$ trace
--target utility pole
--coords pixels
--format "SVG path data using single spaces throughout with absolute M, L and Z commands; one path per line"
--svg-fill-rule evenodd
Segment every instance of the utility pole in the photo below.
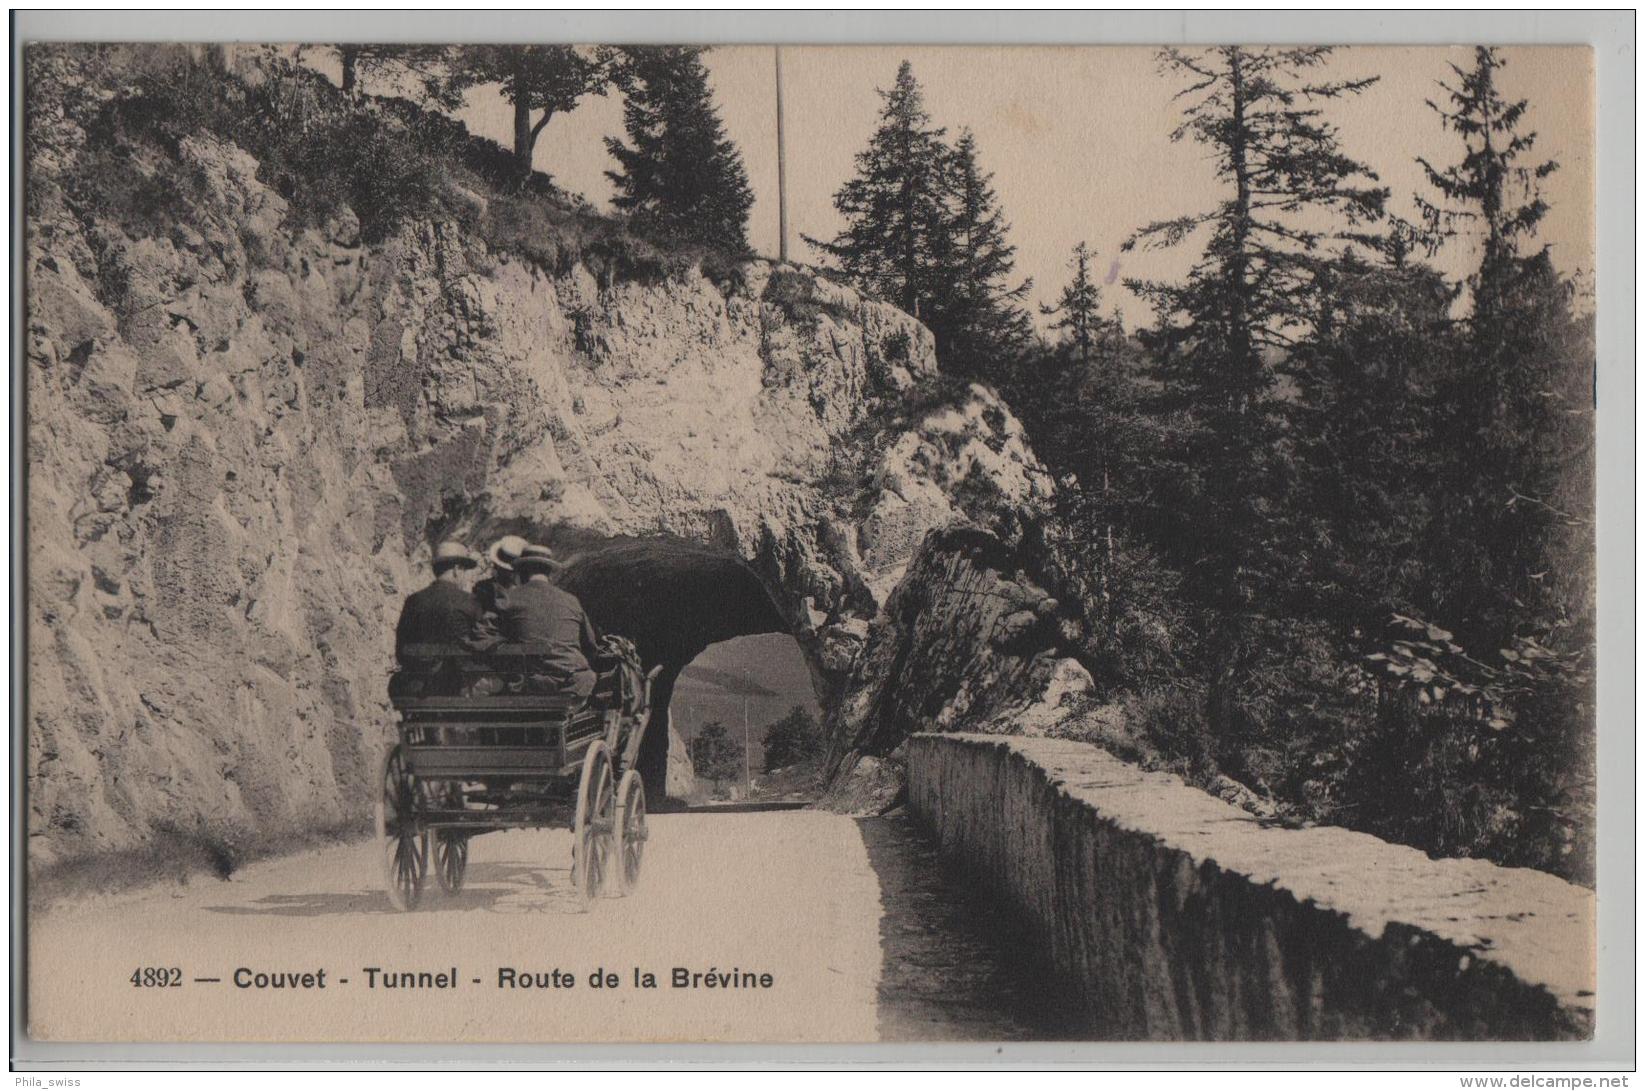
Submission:
M 786 159 L 782 79 L 781 49 L 780 45 L 774 47 L 775 58 L 776 109 L 779 201 L 779 262 L 788 262 L 788 213 L 786 179 Z
M 749 708 L 749 698 L 745 693 L 743 704 L 743 714 L 745 733 L 745 799 L 751 794 L 752 787 L 751 772 L 751 754 Z

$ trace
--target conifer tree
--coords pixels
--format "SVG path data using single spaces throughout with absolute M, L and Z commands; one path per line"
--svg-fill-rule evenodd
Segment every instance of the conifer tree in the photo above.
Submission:
M 1537 184 L 1557 169 L 1555 161 L 1527 164 L 1537 133 L 1525 130 L 1526 100 L 1506 101 L 1497 85 L 1504 62 L 1495 49 L 1478 48 L 1470 69 L 1454 65 L 1455 84 L 1442 84 L 1443 100 L 1428 104 L 1463 145 L 1460 160 L 1443 168 L 1420 161 L 1439 199 L 1419 201 L 1433 246 L 1458 236 L 1478 244 L 1478 262 L 1466 280 L 1473 306 L 1462 328 L 1465 347 L 1438 383 L 1441 495 L 1432 548 L 1454 560 L 1454 570 L 1438 585 L 1436 609 L 1473 644 L 1500 648 L 1536 601 L 1547 601 L 1554 538 L 1587 524 L 1591 498 L 1559 496 L 1573 466 L 1590 458 L 1592 360 L 1586 359 L 1569 309 L 1570 287 L 1554 272 L 1545 247 L 1529 248 L 1547 208 Z
M 1172 527 L 1166 538 L 1202 599 L 1223 614 L 1247 614 L 1258 597 L 1258 584 L 1284 566 L 1284 548 L 1273 539 L 1272 513 L 1283 489 L 1273 460 L 1278 426 L 1274 366 L 1312 319 L 1314 275 L 1334 236 L 1380 216 L 1386 194 L 1368 168 L 1341 152 L 1335 127 L 1322 117 L 1321 103 L 1359 93 L 1375 79 L 1329 80 L 1315 77 L 1331 51 L 1322 47 L 1261 49 L 1231 46 L 1192 52 L 1173 48 L 1160 52 L 1161 72 L 1184 79 L 1182 121 L 1171 135 L 1207 146 L 1229 195 L 1211 209 L 1143 227 L 1124 246 L 1172 247 L 1208 228 L 1203 254 L 1182 284 L 1126 282 L 1155 305 L 1159 324 L 1143 337 L 1158 359 L 1163 411 L 1173 416 L 1180 432 L 1170 446 L 1173 464 L 1161 465 L 1160 518 Z
M 766 726 L 762 736 L 763 766 L 765 771 L 770 772 L 819 755 L 823 748 L 823 736 L 815 718 L 802 706 L 794 705 L 784 717 Z
M 980 169 L 974 135 L 965 129 L 946 159 L 946 202 L 950 213 L 944 231 L 934 237 L 933 258 L 934 299 L 925 317 L 937 339 L 939 353 L 954 373 L 990 378 L 997 378 L 1032 338 L 1031 320 L 1019 304 L 1031 287 L 1030 279 L 1012 284 L 1015 250 L 1006 237 L 1009 228 L 992 185 L 992 175 Z
M 1347 260 L 1322 270 L 1322 310 L 1304 351 L 1297 439 L 1311 482 L 1306 498 L 1323 564 L 1305 564 L 1326 612 L 1364 624 L 1375 642 L 1379 684 L 1374 726 L 1358 735 L 1342 792 L 1368 829 L 1444 852 L 1485 852 L 1500 860 L 1588 874 L 1575 831 L 1591 819 L 1592 654 L 1592 340 L 1587 322 L 1573 312 L 1571 287 L 1534 239 L 1547 207 L 1537 188 L 1557 164 L 1527 161 L 1536 145 L 1525 100 L 1509 101 L 1500 90 L 1501 56 L 1480 48 L 1430 106 L 1463 146 L 1455 162 L 1443 167 L 1420 160 L 1435 194 L 1418 198 L 1424 232 L 1396 223 L 1380 248 L 1389 260 L 1382 267 Z M 1473 266 L 1458 285 L 1411 260 L 1412 242 L 1425 240 L 1431 253 L 1452 240 L 1472 246 Z M 1471 307 L 1460 321 L 1450 316 L 1451 303 L 1466 291 Z
M 722 786 L 727 782 L 740 779 L 744 770 L 745 757 L 742 742 L 734 738 L 723 722 L 716 720 L 703 724 L 691 738 L 690 747 L 693 769 L 696 775 Z
M 1409 613 L 1422 608 L 1427 570 L 1413 560 L 1421 554 L 1431 509 L 1435 361 L 1455 354 L 1448 309 L 1455 295 L 1439 271 L 1409 259 L 1397 223 L 1369 260 L 1353 249 L 1320 267 L 1314 292 L 1319 304 L 1309 335 L 1291 354 L 1286 367 L 1297 387 L 1288 407 L 1289 432 L 1299 463 L 1286 516 L 1293 520 L 1292 541 L 1309 544 L 1291 550 L 1299 596 L 1293 607 L 1331 620 L 1345 639 L 1351 630 L 1378 628 L 1391 612 Z
M 896 303 L 932 329 L 944 367 L 958 374 L 1000 379 L 1032 339 L 1032 326 L 1020 303 L 1032 284 L 1012 281 L 1015 249 L 1006 239 L 1008 228 L 989 174 L 981 169 L 975 137 L 967 130 L 952 148 L 945 141 L 946 130 L 932 126 L 910 64 L 904 61 L 892 89 L 883 92 L 880 125 L 856 160 L 859 173 L 835 193 L 834 203 L 847 224 L 832 242 L 806 240 L 834 259 L 845 274 L 869 292 Z
M 626 47 L 619 50 L 614 79 L 625 94 L 624 122 L 628 143 L 608 137 L 606 145 L 619 169 L 607 172 L 617 191 L 612 203 L 644 228 L 669 237 L 697 242 L 740 253 L 748 250 L 747 226 L 753 195 L 739 150 L 725 133 L 708 84 L 708 72 L 701 59 L 704 49 L 693 47 Z
M 892 88 L 879 92 L 883 101 L 879 125 L 865 149 L 856 156 L 857 176 L 843 184 L 832 200 L 847 226 L 829 243 L 806 236 L 806 241 L 835 260 L 843 273 L 865 289 L 917 317 L 924 317 L 941 285 L 935 269 L 939 252 L 947 245 L 950 216 L 946 201 L 949 152 L 943 140 L 945 129 L 932 126 L 909 61 L 901 64 Z
M 1079 361 L 1087 364 L 1091 359 L 1103 327 L 1100 311 L 1100 289 L 1090 275 L 1091 256 L 1087 243 L 1083 240 L 1074 247 L 1069 265 L 1073 272 L 1073 277 L 1060 293 L 1056 305 L 1040 305 L 1041 315 L 1057 319 L 1050 324 L 1050 329 L 1057 332 Z
M 1459 135 L 1464 146 L 1461 160 L 1441 170 L 1424 158 L 1417 159 L 1440 198 L 1437 202 L 1419 196 L 1417 201 L 1434 246 L 1467 230 L 1480 236 L 1480 260 L 1468 284 L 1475 294 L 1474 313 L 1478 325 L 1489 325 L 1499 316 L 1523 258 L 1519 241 L 1533 236 L 1547 209 L 1537 184 L 1559 168 L 1553 160 L 1527 165 L 1519 161 L 1534 148 L 1537 133 L 1520 131 L 1528 105 L 1527 100 L 1505 101 L 1497 87 L 1497 73 L 1506 66 L 1496 48 L 1478 47 L 1470 70 L 1451 64 L 1456 84 L 1441 83 L 1442 102 L 1427 101 L 1445 128 Z

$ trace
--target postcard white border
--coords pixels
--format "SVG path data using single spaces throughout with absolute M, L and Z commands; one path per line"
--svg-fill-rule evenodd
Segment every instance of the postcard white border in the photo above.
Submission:
M 483 1046 L 70 1044 L 31 1042 L 24 1033 L 23 906 L 20 895 L 23 826 L 14 788 L 22 774 L 22 596 L 12 596 L 12 775 L 8 787 L 12 861 L 12 1054 L 16 1070 L 375 1067 L 458 1069 L 857 1066 L 897 1068 L 992 1067 L 1505 1070 L 1579 1071 L 1633 1068 L 1636 1058 L 1636 815 L 1635 568 L 1636 402 L 1635 13 L 1631 11 L 1469 10 L 1346 11 L 1270 10 L 1072 12 L 979 10 L 869 11 L 319 11 L 13 11 L 10 63 L 12 97 L 12 436 L 8 448 L 12 490 L 12 588 L 21 584 L 21 390 L 19 141 L 21 130 L 20 55 L 28 41 L 343 41 L 350 40 L 651 42 L 843 44 L 1184 44 L 1224 42 L 1370 44 L 1588 44 L 1596 50 L 1597 140 L 1598 489 L 1599 969 L 1596 1036 L 1588 1043 L 993 1043 L 838 1046 Z

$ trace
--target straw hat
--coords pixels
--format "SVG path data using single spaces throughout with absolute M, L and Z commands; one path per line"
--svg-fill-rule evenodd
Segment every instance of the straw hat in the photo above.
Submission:
M 479 562 L 462 543 L 451 540 L 447 540 L 439 543 L 434 550 L 432 564 L 437 571 L 452 567 L 474 568 Z
M 559 569 L 561 565 L 548 547 L 535 544 L 526 544 L 514 562 L 516 570 L 528 575 L 540 573 L 547 574 Z
M 490 548 L 488 555 L 491 562 L 495 567 L 505 570 L 513 571 L 514 561 L 528 545 L 525 539 L 516 535 L 506 535 L 495 542 Z

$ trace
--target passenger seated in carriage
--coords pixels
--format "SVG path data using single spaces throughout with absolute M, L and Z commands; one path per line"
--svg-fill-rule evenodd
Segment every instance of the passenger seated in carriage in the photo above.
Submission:
M 453 643 L 463 638 L 482 617 L 482 609 L 472 594 L 461 585 L 461 572 L 477 567 L 477 561 L 461 543 L 447 540 L 436 545 L 432 560 L 434 582 L 405 599 L 396 628 L 396 654 L 403 666 L 415 667 L 406 661 L 406 649 L 411 645 Z
M 475 584 L 473 593 L 484 613 L 495 613 L 501 600 L 509 589 L 515 586 L 518 578 L 513 562 L 528 543 L 518 535 L 505 535 L 494 543 L 487 553 L 492 566 L 490 575 Z
M 487 614 L 476 626 L 470 646 L 480 652 L 502 643 L 526 643 L 546 646 L 541 658 L 524 680 L 528 692 L 574 695 L 585 701 L 594 691 L 597 676 L 592 664 L 601 653 L 594 630 L 577 597 L 551 583 L 550 577 L 559 565 L 549 548 L 529 543 L 512 562 L 518 583 L 498 596 L 495 613 Z

